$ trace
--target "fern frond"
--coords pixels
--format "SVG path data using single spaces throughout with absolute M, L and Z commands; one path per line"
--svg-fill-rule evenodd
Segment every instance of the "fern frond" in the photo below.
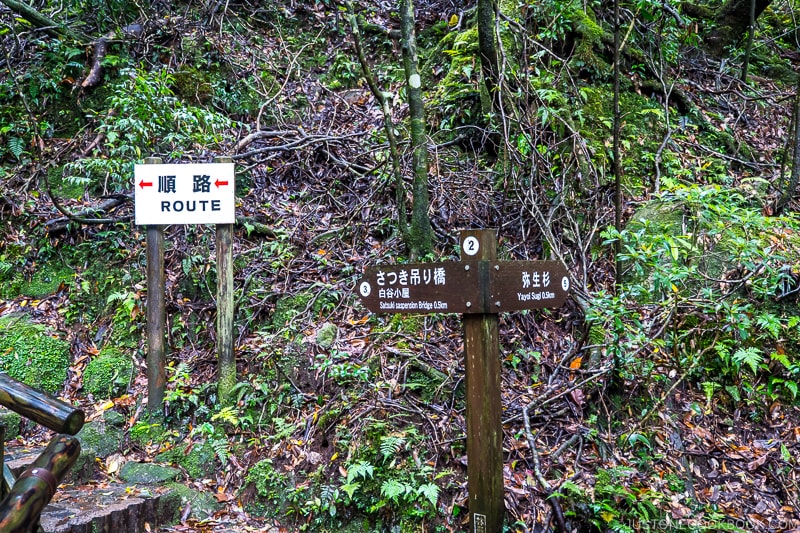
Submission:
M 389 435 L 382 438 L 380 444 L 380 453 L 382 454 L 384 463 L 388 458 L 394 458 L 402 449 L 406 442 L 405 436 Z
M 370 463 L 366 461 L 360 461 L 360 462 L 352 465 L 348 468 L 347 475 L 347 483 L 350 484 L 355 480 L 359 478 L 368 479 L 373 477 L 374 471 L 374 466 Z
M 383 482 L 381 486 L 381 495 L 386 498 L 390 499 L 397 503 L 400 497 L 405 495 L 413 491 L 413 488 L 409 485 L 395 479 L 390 479 Z
M 734 353 L 733 360 L 739 367 L 745 366 L 749 367 L 753 374 L 756 374 L 760 366 L 763 362 L 763 355 L 756 347 L 749 347 L 747 348 L 741 348 Z
M 439 488 L 436 484 L 432 483 L 427 483 L 422 485 L 417 488 L 417 494 L 425 497 L 434 507 L 437 505 L 439 493 Z
M 211 439 L 209 443 L 222 464 L 224 465 L 229 461 L 230 453 L 227 439 Z

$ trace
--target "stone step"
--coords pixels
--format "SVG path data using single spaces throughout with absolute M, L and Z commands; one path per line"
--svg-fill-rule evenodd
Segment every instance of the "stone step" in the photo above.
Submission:
M 32 447 L 30 448 L 14 448 L 5 450 L 5 462 L 9 467 L 15 476 L 19 476 L 28 466 L 35 461 L 45 448 L 43 447 Z M 83 483 L 92 479 L 95 471 L 95 455 L 89 451 L 82 450 L 81 454 L 75 464 L 67 475 L 64 480 L 65 483 Z
M 155 532 L 159 527 L 173 523 L 182 503 L 173 491 L 160 487 L 133 486 L 121 483 L 104 483 L 60 489 L 49 505 L 43 510 L 40 521 L 41 530 L 45 533 L 140 533 L 150 531 Z
M 140 533 L 150 531 L 155 532 L 160 527 L 174 523 L 182 506 L 181 497 L 172 490 L 162 486 L 136 483 L 108 482 L 93 482 L 94 461 L 90 458 L 81 458 L 42 513 L 40 519 L 40 533 Z M 6 450 L 6 463 L 17 476 L 34 461 L 44 448 L 18 448 Z

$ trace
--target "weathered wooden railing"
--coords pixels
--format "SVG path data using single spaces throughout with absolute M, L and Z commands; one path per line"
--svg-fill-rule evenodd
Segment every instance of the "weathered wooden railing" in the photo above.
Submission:
M 34 462 L 16 479 L 4 459 L 4 428 L 0 423 L 0 462 L 3 472 L 0 488 L 0 533 L 29 533 L 37 528 L 41 512 L 54 495 L 58 485 L 69 471 L 80 453 L 80 443 L 73 436 L 83 427 L 85 416 L 83 411 L 0 373 L 0 404 L 58 433 Z

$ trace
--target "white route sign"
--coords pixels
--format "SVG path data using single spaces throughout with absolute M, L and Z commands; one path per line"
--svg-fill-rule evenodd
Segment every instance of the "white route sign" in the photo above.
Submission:
M 235 224 L 235 176 L 233 163 L 202 163 L 200 164 L 143 164 L 134 166 L 135 190 L 135 224 L 140 225 L 196 224 Z

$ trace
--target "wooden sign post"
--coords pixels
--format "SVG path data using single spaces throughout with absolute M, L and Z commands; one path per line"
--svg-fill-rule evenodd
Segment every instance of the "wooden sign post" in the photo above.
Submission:
M 196 164 L 162 164 L 161 158 L 146 158 L 143 165 L 134 165 L 135 224 L 147 226 L 147 348 L 148 410 L 151 416 L 162 413 L 166 384 L 165 361 L 165 285 L 164 262 L 164 227 L 169 224 L 216 224 L 218 289 L 217 294 L 217 348 L 219 360 L 218 395 L 222 404 L 229 404 L 229 394 L 236 382 L 236 367 L 233 350 L 233 290 L 232 231 L 235 220 L 235 192 L 234 165 L 230 157 L 218 157 L 214 163 Z
M 556 261 L 496 261 L 496 234 L 494 230 L 466 230 L 461 232 L 461 261 L 368 267 L 358 286 L 358 293 L 368 310 L 380 313 L 462 313 L 464 329 L 469 510 L 472 533 L 501 533 L 504 516 L 502 434 L 500 382 L 501 372 L 498 331 L 498 316 L 500 312 L 561 306 L 569 291 L 569 277 L 565 268 Z

